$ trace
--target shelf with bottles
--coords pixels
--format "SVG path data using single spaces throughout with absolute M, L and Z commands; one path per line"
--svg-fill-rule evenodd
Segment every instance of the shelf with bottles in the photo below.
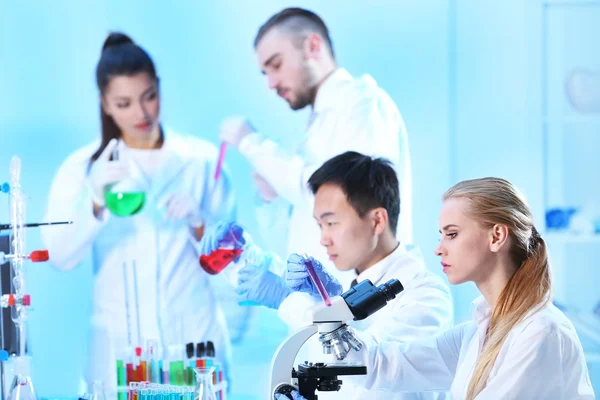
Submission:
M 543 236 L 551 249 L 555 246 L 569 244 L 583 244 L 600 245 L 600 208 L 596 204 L 589 204 L 584 207 L 560 207 L 548 209 L 545 214 L 545 225 L 546 229 Z
M 594 234 L 600 234 L 600 187 L 594 183 L 600 182 L 600 169 L 597 161 L 600 157 L 600 115 L 597 124 L 581 124 L 565 123 L 554 125 L 547 125 L 544 130 L 544 152 L 543 163 L 544 191 L 543 196 L 546 213 L 546 231 L 559 231 L 557 237 L 570 241 L 577 241 L 581 242 L 594 241 Z M 564 231 L 572 232 L 577 234 L 563 235 Z

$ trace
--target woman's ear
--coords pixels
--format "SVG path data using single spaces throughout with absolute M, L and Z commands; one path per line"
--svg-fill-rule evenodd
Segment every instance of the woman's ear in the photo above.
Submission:
M 490 250 L 493 252 L 498 252 L 505 245 L 508 240 L 509 235 L 509 231 L 507 226 L 503 224 L 496 224 L 491 228 L 490 235 Z

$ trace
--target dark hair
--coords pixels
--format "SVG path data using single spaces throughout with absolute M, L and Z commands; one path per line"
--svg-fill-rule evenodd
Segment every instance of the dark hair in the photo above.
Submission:
M 349 151 L 332 158 L 326 162 L 312 174 L 308 181 L 309 188 L 315 195 L 322 185 L 329 184 L 339 185 L 346 196 L 349 203 L 362 219 L 367 212 L 375 208 L 381 207 L 385 208 L 388 214 L 390 228 L 395 236 L 400 212 L 400 202 L 399 181 L 390 161 L 383 158 L 374 158 L 353 151 Z
M 270 18 L 260 27 L 254 41 L 254 47 L 256 48 L 261 39 L 274 27 L 282 27 L 296 35 L 304 34 L 308 31 L 316 32 L 325 40 L 329 48 L 332 57 L 335 57 L 333 46 L 328 29 L 324 22 L 318 15 L 311 11 L 300 8 L 286 8 Z M 297 42 L 298 47 L 303 42 Z
M 103 45 L 101 56 L 96 68 L 96 83 L 101 94 L 103 94 L 111 80 L 116 76 L 130 76 L 145 72 L 152 78 L 158 81 L 154 64 L 148 53 L 143 49 L 134 43 L 132 39 L 123 33 L 115 32 L 109 34 Z M 101 103 L 100 107 L 102 134 L 101 143 L 99 149 L 91 156 L 91 162 L 94 162 L 99 156 L 107 145 L 110 140 L 121 136 L 120 130 L 114 121 L 112 117 L 105 113 Z

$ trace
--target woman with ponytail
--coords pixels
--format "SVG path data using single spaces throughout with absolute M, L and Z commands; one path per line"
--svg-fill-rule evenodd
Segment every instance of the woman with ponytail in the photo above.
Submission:
M 153 61 L 147 52 L 122 33 L 112 33 L 106 39 L 96 68 L 101 128 L 100 140 L 74 152 L 61 166 L 52 184 L 46 218 L 50 221 L 71 220 L 73 224 L 42 230 L 42 239 L 49 250 L 51 264 L 61 270 L 70 270 L 82 264 L 93 273 L 93 298 L 87 374 L 88 381 L 103 380 L 105 387 L 114 389 L 117 381 L 115 356 L 128 360 L 135 356 L 133 347 L 145 347 L 146 340 L 155 340 L 164 350 L 163 356 L 167 359 L 169 346 L 209 341 L 214 342 L 217 360 L 223 367 L 227 363 L 230 347 L 225 321 L 209 278 L 198 262 L 204 228 L 221 220 L 235 220 L 234 195 L 226 169 L 218 179 L 214 178 L 218 152 L 215 146 L 194 136 L 180 134 L 162 124 L 159 117 L 160 105 L 159 79 Z M 126 212 L 110 207 L 116 195 L 107 192 L 130 192 L 117 186 L 135 188 L 142 203 Z
M 443 270 L 452 284 L 474 282 L 482 295 L 473 304 L 473 320 L 457 326 L 432 340 L 401 344 L 382 341 L 376 337 L 357 332 L 365 345 L 361 351 L 352 353 L 348 360 L 365 364 L 369 373 L 363 377 L 344 377 L 354 380 L 370 389 L 381 389 L 393 391 L 451 391 L 453 400 L 540 399 L 595 399 L 581 345 L 572 323 L 551 303 L 551 274 L 546 244 L 535 227 L 531 211 L 522 194 L 510 183 L 500 178 L 484 178 L 460 182 L 444 193 L 440 220 L 441 239 L 434 253 L 440 257 Z

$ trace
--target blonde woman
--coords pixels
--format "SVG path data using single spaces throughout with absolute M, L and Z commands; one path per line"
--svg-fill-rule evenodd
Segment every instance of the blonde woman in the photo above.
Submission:
M 534 226 L 532 214 L 522 194 L 508 181 L 496 178 L 485 178 L 460 182 L 445 193 L 440 218 L 441 240 L 435 251 L 450 282 L 456 284 L 473 281 L 483 295 L 473 302 L 473 320 L 454 327 L 432 340 L 400 344 L 382 341 L 377 336 L 358 333 L 365 346 L 360 352 L 353 352 L 348 361 L 363 362 L 368 368 L 368 375 L 361 377 L 345 377 L 363 385 L 368 389 L 381 389 L 393 391 L 451 391 L 453 400 L 534 399 L 595 399 L 580 341 L 571 323 L 550 301 L 550 269 L 546 245 Z

